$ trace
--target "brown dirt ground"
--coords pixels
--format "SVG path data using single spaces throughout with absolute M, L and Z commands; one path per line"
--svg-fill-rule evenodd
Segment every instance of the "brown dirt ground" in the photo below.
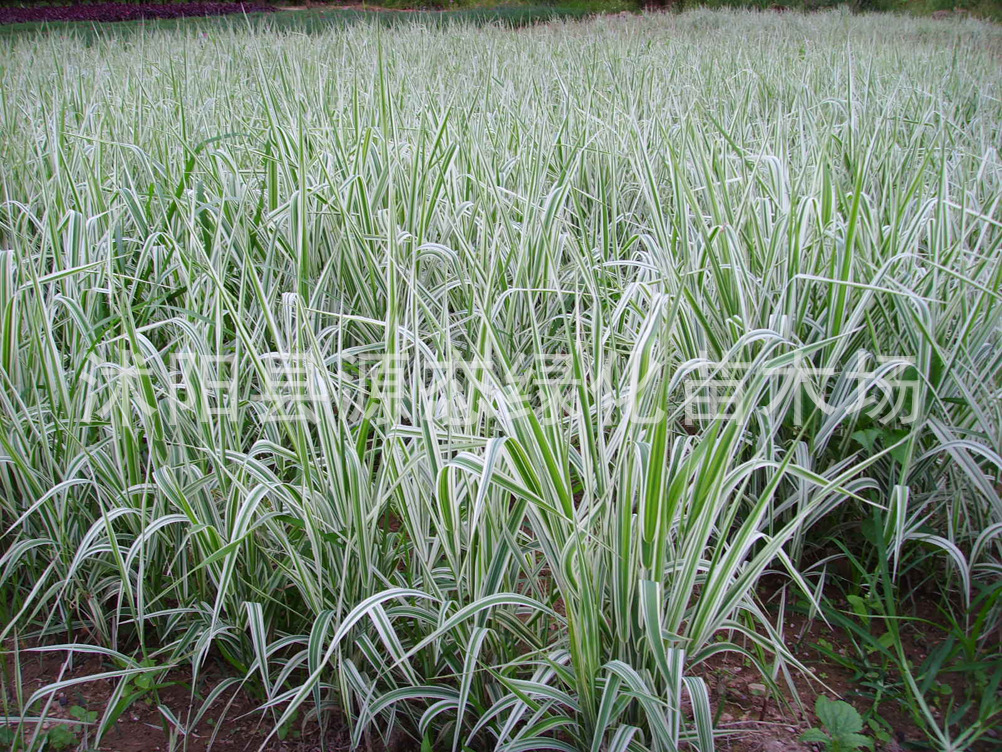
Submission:
M 818 693 L 844 698 L 863 710 L 858 698 L 854 699 L 850 673 L 826 661 L 811 646 L 823 637 L 838 650 L 846 650 L 847 641 L 818 621 L 810 622 L 804 617 L 792 613 L 785 618 L 784 633 L 796 656 L 820 678 L 793 675 L 799 706 L 792 695 L 781 700 L 762 694 L 762 677 L 739 656 L 727 653 L 695 668 L 709 685 L 717 727 L 722 733 L 717 748 L 723 752 L 811 752 L 813 748 L 797 741 L 802 732 L 817 722 L 812 710 Z M 272 717 L 256 710 L 261 701 L 235 685 L 222 694 L 187 738 L 187 751 L 249 752 L 262 749 L 266 752 L 337 752 L 350 749 L 350 736 L 345 724 L 335 720 L 323 733 L 315 721 L 297 722 L 286 740 L 268 739 Z M 85 749 L 103 752 L 166 752 L 171 749 L 167 725 L 155 700 L 137 700 L 119 719 L 98 747 L 88 746 L 85 730 L 78 725 L 75 730 Z M 18 653 L 24 697 L 46 684 L 110 670 L 100 655 L 24 651 Z M 51 719 L 71 718 L 70 709 L 76 706 L 102 713 L 114 688 L 115 680 L 86 681 L 55 694 L 44 717 Z M 174 668 L 163 681 L 171 685 L 159 690 L 158 701 L 183 722 L 191 706 L 190 673 Z M 896 738 L 877 750 L 900 752 L 904 743 L 922 741 L 923 735 L 908 716 L 891 701 L 881 704 L 881 712 L 896 732 Z M 203 697 L 233 672 L 220 660 L 212 660 L 204 670 L 196 688 L 196 697 Z M 362 745 L 365 752 L 416 752 L 417 745 L 398 737 L 388 748 L 372 738 Z M 10 680 L 14 666 L 12 645 L 6 645 L 7 702 L 16 707 Z M 907 649 L 919 660 L 925 657 L 921 636 L 916 634 Z M 43 724 L 43 732 L 54 725 L 49 721 Z
M 203 752 L 211 748 L 220 752 L 248 752 L 261 749 L 265 752 L 333 752 L 350 749 L 349 734 L 341 723 L 322 734 L 316 723 L 296 724 L 286 740 L 268 739 L 271 717 L 255 710 L 261 703 L 241 688 L 235 686 L 226 690 L 206 712 L 202 720 L 189 735 L 185 749 L 189 752 Z M 173 685 L 158 690 L 156 701 L 151 697 L 138 700 L 125 711 L 97 748 L 88 743 L 87 730 L 79 725 L 74 729 L 83 749 L 104 752 L 164 752 L 171 749 L 168 730 L 170 726 L 157 708 L 158 703 L 166 707 L 183 723 L 193 705 L 189 671 L 174 668 L 161 682 Z M 76 654 L 71 658 L 64 652 L 29 652 L 22 650 L 19 655 L 23 696 L 27 696 L 42 686 L 56 681 L 88 676 L 113 669 L 99 655 Z M 75 685 L 56 693 L 45 714 L 48 719 L 71 719 L 70 709 L 76 706 L 102 714 L 118 680 L 100 679 Z M 196 694 L 202 698 L 233 672 L 220 661 L 212 661 L 203 671 Z M 8 678 L 14 662 L 13 652 L 7 650 Z M 12 687 L 7 686 L 8 701 L 15 706 Z M 42 724 L 43 733 L 56 724 L 48 721 Z M 193 707 L 198 708 L 202 702 L 197 698 Z

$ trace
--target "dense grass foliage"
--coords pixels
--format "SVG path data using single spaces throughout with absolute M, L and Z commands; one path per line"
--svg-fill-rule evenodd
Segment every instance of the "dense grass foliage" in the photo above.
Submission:
M 356 738 L 398 727 L 443 749 L 711 749 L 711 710 L 700 669 L 724 650 L 743 653 L 775 688 L 800 666 L 784 642 L 782 604 L 802 600 L 817 614 L 846 560 L 873 576 L 892 653 L 908 586 L 932 587 L 974 654 L 997 646 L 1002 545 L 1000 364 L 1002 33 L 989 25 L 835 15 L 795 16 L 701 12 L 529 28 L 356 25 L 309 36 L 255 29 L 141 34 L 86 42 L 49 35 L 17 37 L 0 52 L 0 522 L 1 636 L 92 646 L 120 683 L 222 655 L 272 709 L 276 728 L 300 711 L 344 710 Z M 961 749 L 990 722 L 944 718 L 906 669 L 903 680 L 917 716 L 940 749 Z M 725 415 L 693 409 L 725 375 L 736 397 Z M 898 406 L 894 415 L 859 409 L 859 395 Z M 24 698 L 23 713 L 37 715 L 47 692 Z
M 0 24 L 0 39 L 19 38 L 27 34 L 45 33 L 71 37 L 85 43 L 98 39 L 108 40 L 153 32 L 179 31 L 190 34 L 227 34 L 237 31 L 257 30 L 263 33 L 278 32 L 289 34 L 325 34 L 337 29 L 361 23 L 368 25 L 377 24 L 387 27 L 420 23 L 429 27 L 476 26 L 501 24 L 509 28 L 518 28 L 556 20 L 579 19 L 596 14 L 595 8 L 587 4 L 561 5 L 527 4 L 492 7 L 467 7 L 450 10 L 395 10 L 317 7 L 301 10 L 264 13 L 230 14 L 215 16 L 187 16 L 180 18 L 154 18 L 105 24 L 56 21 Z

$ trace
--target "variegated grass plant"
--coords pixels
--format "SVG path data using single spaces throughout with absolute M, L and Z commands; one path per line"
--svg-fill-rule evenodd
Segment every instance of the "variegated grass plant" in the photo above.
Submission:
M 306 36 L 266 29 L 143 33 L 110 40 L 27 34 L 0 52 L 0 497 L 3 640 L 41 638 L 41 649 L 101 652 L 118 684 L 185 665 L 197 677 L 212 653 L 234 666 L 234 680 L 257 689 L 276 729 L 300 710 L 345 713 L 355 742 L 399 728 L 441 749 L 712 750 L 714 730 L 702 665 L 726 650 L 743 654 L 777 691 L 801 665 L 784 643 L 783 612 L 765 607 L 764 574 L 813 603 L 823 596 L 831 535 L 880 509 L 894 566 L 915 547 L 933 547 L 959 601 L 1000 576 L 1000 362 L 1002 34 L 990 25 L 834 14 L 696 13 L 549 25 L 530 29 L 360 25 Z M 6 709 L 14 721 L 38 718 L 59 682 Z M 723 413 L 691 410 L 726 375 L 735 399 Z M 922 717 L 941 749 L 963 747 L 929 705 Z M 908 412 L 887 424 L 859 409 L 859 395 Z M 195 726 L 204 703 L 164 715 L 179 733 Z M 94 728 L 99 740 L 114 720 L 112 705 Z

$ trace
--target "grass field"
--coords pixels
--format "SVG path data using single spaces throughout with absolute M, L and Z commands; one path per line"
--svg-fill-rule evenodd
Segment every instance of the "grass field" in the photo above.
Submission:
M 786 626 L 795 614 L 846 634 L 831 659 L 864 672 L 851 699 L 877 741 L 893 742 L 885 708 L 898 706 L 935 750 L 990 744 L 1000 720 L 1002 577 L 1002 210 L 1002 29 L 972 20 L 700 11 L 531 26 L 362 22 L 307 33 L 231 22 L 128 33 L 11 35 L 0 52 L 0 631 L 5 649 L 98 658 L 112 696 L 72 729 L 95 749 L 137 697 L 154 707 L 177 749 L 215 697 L 192 691 L 190 708 L 168 708 L 158 694 L 170 672 L 187 671 L 193 687 L 210 659 L 227 663 L 233 675 L 213 692 L 245 684 L 278 738 L 305 718 L 345 721 L 355 745 L 404 734 L 428 750 L 711 750 L 722 726 L 708 671 L 727 653 L 745 662 L 767 693 L 796 702 L 803 661 Z M 59 748 L 42 721 L 87 677 L 55 676 L 41 689 L 25 688 L 15 654 L 2 675 L 10 746 Z
M 417 23 L 433 27 L 460 25 L 477 26 L 501 24 L 511 28 L 519 28 L 549 21 L 578 19 L 597 13 L 597 7 L 588 0 L 577 0 L 576 5 L 569 1 L 559 4 L 541 4 L 523 3 L 491 7 L 474 5 L 442 10 L 419 10 L 367 7 L 362 5 L 330 6 L 316 6 L 307 9 L 217 16 L 152 19 L 106 23 L 63 21 L 12 23 L 0 25 L 0 39 L 20 38 L 39 33 L 69 36 L 87 43 L 97 39 L 127 38 L 137 34 L 168 32 L 217 34 L 251 30 L 263 33 L 272 33 L 317 35 L 357 24 L 377 24 L 388 27 Z

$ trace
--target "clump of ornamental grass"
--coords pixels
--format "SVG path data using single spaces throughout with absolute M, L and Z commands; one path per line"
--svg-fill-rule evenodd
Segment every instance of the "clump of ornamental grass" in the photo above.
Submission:
M 356 741 L 398 727 L 438 749 L 713 749 L 712 705 L 700 671 L 723 652 L 742 655 L 776 692 L 802 667 L 783 639 L 783 614 L 765 607 L 762 577 L 815 605 L 823 598 L 834 539 L 855 551 L 859 522 L 880 509 L 889 566 L 896 572 L 915 551 L 931 552 L 952 604 L 1000 577 L 1000 263 L 999 31 L 990 25 L 842 15 L 780 16 L 704 12 L 525 29 L 357 25 L 308 36 L 236 25 L 206 37 L 179 29 L 87 43 L 38 34 L 16 38 L 0 54 L 0 491 L 2 638 L 29 637 L 103 654 L 120 689 L 137 676 L 186 665 L 196 678 L 212 653 L 258 690 L 277 730 L 302 710 L 342 709 Z M 919 718 L 943 750 L 967 743 L 927 703 Z M 966 623 L 975 641 L 999 622 L 997 609 Z M 64 685 L 52 684 L 23 699 L 27 717 Z M 94 724 L 98 743 L 115 718 L 110 709 Z M 176 727 L 192 728 L 201 716 L 196 702 Z

